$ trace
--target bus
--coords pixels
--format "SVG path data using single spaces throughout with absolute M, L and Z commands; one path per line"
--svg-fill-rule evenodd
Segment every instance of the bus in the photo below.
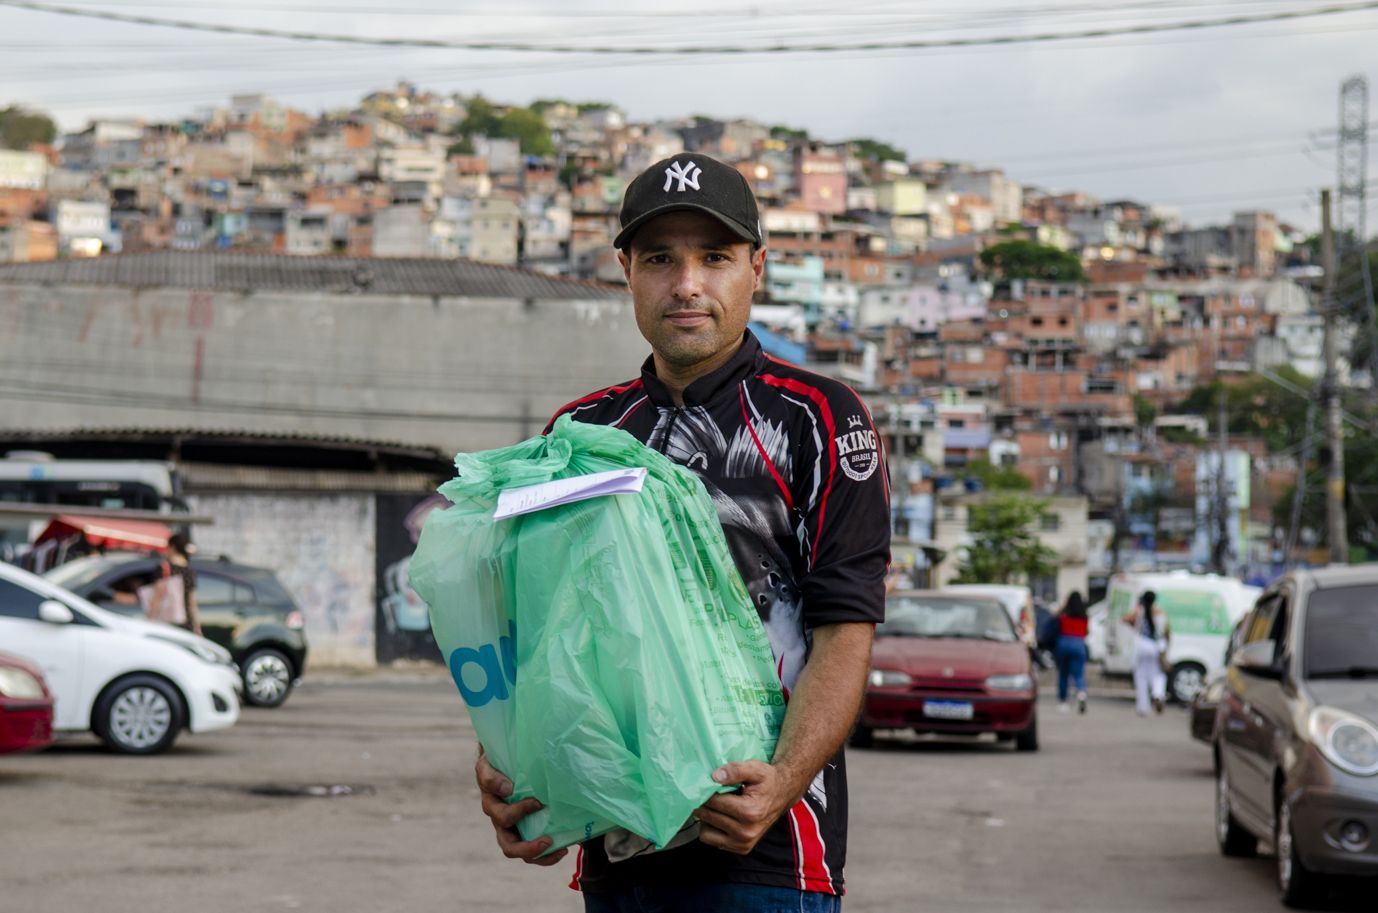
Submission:
M 13 450 L 0 457 L 0 509 L 8 504 L 71 508 L 75 513 L 84 508 L 149 511 L 161 513 L 184 512 L 186 507 L 180 496 L 180 483 L 172 463 L 152 460 L 107 460 L 61 459 L 42 451 Z M 46 518 L 6 515 L 0 511 L 0 560 L 12 561 L 48 522 Z

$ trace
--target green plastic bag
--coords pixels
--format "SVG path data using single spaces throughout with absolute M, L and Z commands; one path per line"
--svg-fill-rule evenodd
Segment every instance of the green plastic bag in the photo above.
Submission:
M 456 456 L 458 477 L 439 488 L 454 506 L 430 514 L 410 566 L 411 585 L 429 606 L 434 635 L 492 764 L 514 781 L 513 802 L 534 795 L 546 805 L 518 827 L 525 840 L 549 834 L 553 850 L 621 827 L 663 848 L 697 807 L 723 788 L 711 781 L 711 772 L 726 761 L 771 759 L 785 708 L 769 642 L 729 552 L 712 500 L 697 477 L 618 429 L 560 418 L 550 433 L 507 448 Z M 637 467 L 646 469 L 642 492 L 597 497 L 494 520 L 500 494 L 542 483 Z

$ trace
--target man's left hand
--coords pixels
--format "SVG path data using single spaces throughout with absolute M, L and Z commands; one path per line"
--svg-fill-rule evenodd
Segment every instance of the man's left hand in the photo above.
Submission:
M 716 795 L 693 813 L 701 824 L 700 839 L 704 843 L 735 854 L 748 855 L 777 819 L 798 800 L 779 768 L 771 764 L 754 760 L 726 764 L 714 772 L 713 779 L 721 785 L 741 785 L 741 791 Z

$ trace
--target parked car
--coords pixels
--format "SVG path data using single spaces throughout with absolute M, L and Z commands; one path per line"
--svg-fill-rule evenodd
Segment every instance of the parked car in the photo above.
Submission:
M 1156 593 L 1156 605 L 1166 613 L 1171 633 L 1168 652 L 1168 695 L 1179 703 L 1188 704 L 1209 678 L 1221 669 L 1231 629 L 1252 607 L 1261 590 L 1232 578 L 1176 572 L 1120 574 L 1112 578 L 1106 600 L 1108 605 L 1105 628 L 1103 670 L 1108 675 L 1132 675 L 1137 633 L 1122 621 L 1125 614 L 1134 608 L 1143 592 L 1150 589 Z
M 171 626 L 113 614 L 43 578 L 0 561 L 0 643 L 39 665 L 55 700 L 54 729 L 60 732 L 93 732 L 115 751 L 133 754 L 150 754 L 167 750 L 184 729 L 197 734 L 231 726 L 238 720 L 240 679 L 228 652 L 209 640 Z
M 1029 648 L 1022 642 L 1009 615 L 996 598 L 943 591 L 899 591 L 887 596 L 886 621 L 877 626 L 862 714 L 851 740 L 855 746 L 870 745 L 876 730 L 906 729 L 919 733 L 945 733 L 967 735 L 993 733 L 1002 741 L 1013 741 L 1019 751 L 1038 749 L 1036 706 L 1037 688 Z
M 203 635 L 229 650 L 242 673 L 245 702 L 260 707 L 281 706 L 304 672 L 308 650 L 302 615 L 292 598 L 270 570 L 236 563 L 224 558 L 192 558 L 191 565 L 197 576 L 197 603 Z M 161 557 L 126 551 L 83 557 L 48 571 L 47 578 L 113 612 L 130 616 L 142 616 L 142 608 L 133 593 L 160 573 Z
M 1034 643 L 1036 631 L 1036 603 L 1029 587 L 1020 585 L 994 584 L 950 584 L 942 589 L 948 592 L 993 598 L 999 601 L 1009 615 L 1022 641 L 1030 645 Z
M 1253 855 L 1261 842 L 1275 849 L 1278 892 L 1288 906 L 1305 907 L 1321 894 L 1332 875 L 1369 876 L 1373 883 L 1366 896 L 1378 898 L 1378 564 L 1290 572 L 1268 588 L 1247 617 L 1229 665 L 1217 723 L 1214 750 L 1216 777 L 1216 832 L 1221 852 L 1229 856 Z
M 1087 607 L 1088 627 L 1088 633 L 1086 639 L 1089 662 L 1103 662 L 1105 658 L 1106 644 L 1106 631 L 1108 627 L 1108 604 L 1106 600 L 1100 600 Z
M 1189 726 L 1192 737 L 1209 745 L 1214 743 L 1217 713 L 1226 685 L 1226 671 L 1222 670 L 1211 677 L 1192 699 L 1189 710 Z
M 32 663 L 13 655 L 0 653 L 0 754 L 40 749 L 51 743 L 53 736 L 54 701 L 40 669 Z
M 1214 743 L 1218 708 L 1225 693 L 1227 668 L 1223 668 L 1208 679 L 1206 683 L 1193 698 L 1189 710 L 1189 726 L 1193 737 L 1209 745 Z M 1244 619 L 1235 625 L 1231 633 L 1223 659 L 1226 665 L 1237 648 L 1242 632 Z

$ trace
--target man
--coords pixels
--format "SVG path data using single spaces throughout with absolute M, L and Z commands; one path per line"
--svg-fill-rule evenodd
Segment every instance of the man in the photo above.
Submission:
M 676 910 L 840 910 L 847 808 L 842 745 L 856 717 L 865 686 L 874 624 L 883 618 L 885 576 L 889 558 L 889 501 L 882 453 L 870 416 L 855 394 L 844 385 L 767 357 L 747 327 L 752 297 L 763 277 L 766 257 L 756 200 L 738 171 L 703 155 L 681 154 L 651 166 L 628 186 L 620 216 L 622 230 L 614 242 L 631 291 L 638 327 L 653 349 L 638 379 L 584 396 L 555 414 L 619 427 L 698 474 L 713 498 L 735 560 L 770 638 L 788 706 L 773 761 L 726 763 L 712 778 L 740 789 L 716 796 L 696 811 L 698 841 L 621 861 L 612 861 L 602 837 L 583 844 L 575 877 L 589 911 Z M 514 824 L 541 805 L 535 798 L 507 805 L 512 785 L 481 756 L 475 768 L 483 803 L 505 855 L 544 865 L 560 861 L 563 851 L 539 858 L 550 840 L 522 841 Z

